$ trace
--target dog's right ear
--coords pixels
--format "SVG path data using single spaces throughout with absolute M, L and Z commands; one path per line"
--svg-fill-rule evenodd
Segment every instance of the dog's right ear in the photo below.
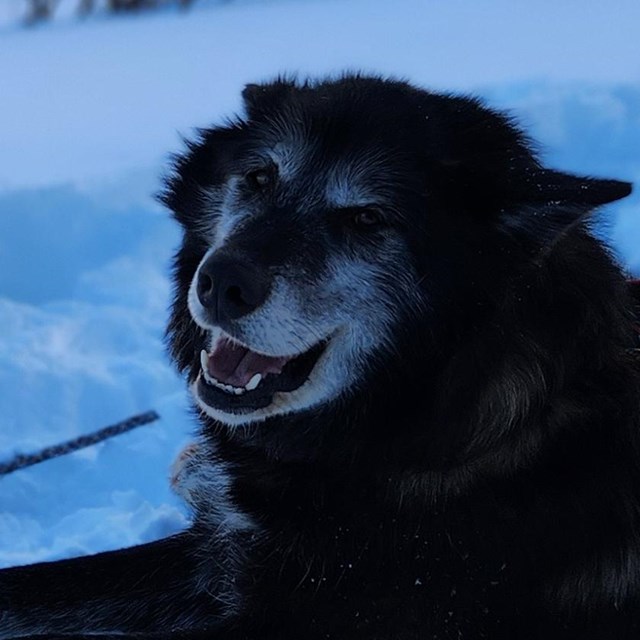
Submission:
M 522 206 L 502 215 L 501 220 L 503 227 L 534 239 L 542 246 L 549 246 L 570 229 L 588 218 L 594 210 L 601 206 L 626 197 L 632 192 L 632 184 L 624 181 L 579 176 L 543 168 L 536 168 L 527 172 L 524 179 L 517 185 L 521 191 L 520 200 Z
M 528 173 L 526 181 L 530 200 L 536 203 L 547 203 L 554 202 L 558 204 L 584 208 L 588 210 L 627 197 L 632 191 L 632 184 L 624 181 L 579 176 L 548 169 L 541 169 Z
M 245 108 L 249 119 L 258 119 L 267 112 L 272 110 L 295 91 L 295 82 L 283 78 L 279 78 L 273 82 L 266 84 L 247 84 L 242 92 Z

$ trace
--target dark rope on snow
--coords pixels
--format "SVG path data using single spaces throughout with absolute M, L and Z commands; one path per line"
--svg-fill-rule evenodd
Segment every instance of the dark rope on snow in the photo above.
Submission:
M 110 438 L 121 434 L 143 425 L 151 423 L 159 419 L 159 415 L 154 411 L 148 411 L 112 425 L 103 428 L 90 434 L 81 436 L 63 443 L 45 448 L 35 454 L 19 454 L 7 463 L 0 464 L 0 475 L 5 475 L 20 469 L 34 465 L 96 444 Z

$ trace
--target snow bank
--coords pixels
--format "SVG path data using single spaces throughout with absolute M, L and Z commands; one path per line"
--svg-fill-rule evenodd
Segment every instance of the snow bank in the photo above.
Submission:
M 0 565 L 56 558 L 146 541 L 173 532 L 185 525 L 185 515 L 167 487 L 167 470 L 175 453 L 188 438 L 190 427 L 184 391 L 163 353 L 162 335 L 169 295 L 166 262 L 174 248 L 176 229 L 151 206 L 122 208 L 102 195 L 95 199 L 71 187 L 25 189 L 0 195 L 0 324 L 3 328 L 0 344 L 0 413 L 3 417 L 0 448 L 4 459 L 18 452 L 31 452 L 93 430 L 152 407 L 162 415 L 162 421 L 69 456 L 0 478 Z

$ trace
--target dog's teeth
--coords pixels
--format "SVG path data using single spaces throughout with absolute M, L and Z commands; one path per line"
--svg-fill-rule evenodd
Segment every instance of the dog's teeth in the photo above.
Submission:
M 200 353 L 200 359 L 201 365 L 203 372 L 207 373 L 208 371 L 208 363 L 209 359 L 207 351 L 203 349 Z
M 203 370 L 203 375 L 206 383 L 213 386 L 218 386 L 218 385 L 217 381 L 213 378 L 210 377 L 206 370 Z
M 233 385 L 224 384 L 224 383 L 217 382 L 217 386 L 223 390 L 228 393 L 237 395 L 244 392 L 243 388 L 234 387 Z
M 209 375 L 207 369 L 208 368 L 203 367 L 202 370 L 202 374 L 206 383 L 210 385 L 214 385 L 216 384 L 216 380 Z
M 244 388 L 248 391 L 254 390 L 258 386 L 262 379 L 262 374 L 258 373 L 256 373 L 249 381 Z

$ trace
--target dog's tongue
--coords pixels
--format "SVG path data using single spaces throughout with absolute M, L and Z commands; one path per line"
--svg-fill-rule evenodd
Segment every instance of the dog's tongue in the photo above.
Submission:
M 258 373 L 264 376 L 269 373 L 280 374 L 284 365 L 291 359 L 287 357 L 272 357 L 255 353 L 245 347 L 221 338 L 216 344 L 208 359 L 208 373 L 220 382 L 238 387 L 245 387 L 250 380 Z

